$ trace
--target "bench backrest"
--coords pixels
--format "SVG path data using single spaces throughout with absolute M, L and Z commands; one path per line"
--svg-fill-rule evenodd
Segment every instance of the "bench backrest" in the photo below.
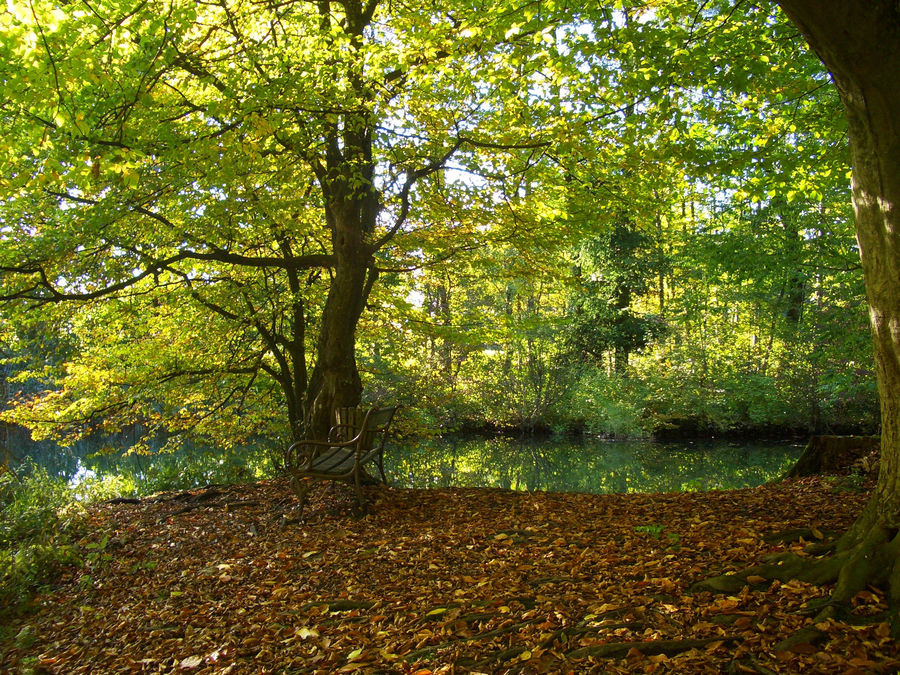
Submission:
M 398 407 L 386 408 L 374 408 L 368 409 L 357 407 L 340 407 L 335 410 L 337 425 L 345 428 L 349 436 L 346 440 L 356 437 L 364 427 L 364 434 L 360 440 L 358 448 L 362 454 L 379 449 L 384 445 L 390 425 Z

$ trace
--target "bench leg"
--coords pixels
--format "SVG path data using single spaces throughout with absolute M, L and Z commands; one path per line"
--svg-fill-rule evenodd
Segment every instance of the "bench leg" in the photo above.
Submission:
M 296 476 L 291 478 L 290 485 L 292 489 L 298 498 L 300 503 L 298 509 L 298 519 L 302 519 L 302 515 L 309 492 L 312 486 L 312 480 L 301 478 Z
M 380 473 L 383 484 L 387 484 L 386 476 L 384 471 L 383 464 L 383 454 L 379 454 L 377 465 Z
M 362 491 L 359 466 L 357 466 L 354 472 L 355 486 L 358 505 L 358 510 L 360 515 L 365 514 L 366 510 Z

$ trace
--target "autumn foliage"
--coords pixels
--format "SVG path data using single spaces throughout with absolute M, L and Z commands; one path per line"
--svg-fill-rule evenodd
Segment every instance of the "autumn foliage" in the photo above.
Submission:
M 799 533 L 780 541 L 767 535 L 812 525 L 804 537 L 812 540 L 846 528 L 865 503 L 865 491 L 842 491 L 835 479 L 817 477 L 752 489 L 705 493 L 602 495 L 509 492 L 491 489 L 402 490 L 370 487 L 371 512 L 360 520 L 349 515 L 354 496 L 343 488 L 316 487 L 302 523 L 293 519 L 294 500 L 283 480 L 158 495 L 133 503 L 104 504 L 91 508 L 92 534 L 80 543 L 87 561 L 38 598 L 36 611 L 18 619 L 0 662 L 2 670 L 60 673 L 137 672 L 249 673 L 629 672 L 868 673 L 900 669 L 900 650 L 877 615 L 885 609 L 884 597 L 874 588 L 857 594 L 849 620 L 815 623 L 804 611 L 805 602 L 829 590 L 796 582 L 767 584 L 760 578 L 733 595 L 688 592 L 692 583 L 711 575 L 739 569 L 769 553 L 790 549 L 802 552 L 806 542 Z

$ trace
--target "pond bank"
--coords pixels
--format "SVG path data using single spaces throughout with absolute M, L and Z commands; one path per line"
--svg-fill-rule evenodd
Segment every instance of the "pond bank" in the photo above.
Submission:
M 530 438 L 566 437 L 575 438 L 601 438 L 609 440 L 642 440 L 654 442 L 699 441 L 725 440 L 738 442 L 773 441 L 805 441 L 815 435 L 870 435 L 879 433 L 877 428 L 866 424 L 851 424 L 823 425 L 813 430 L 807 425 L 790 426 L 769 424 L 751 425 L 740 425 L 724 428 L 704 420 L 689 418 L 679 418 L 667 421 L 665 425 L 660 425 L 642 435 L 622 435 L 594 433 L 583 427 L 569 427 L 558 429 L 540 425 L 527 429 L 510 426 L 462 423 L 455 430 L 443 435 L 476 435 L 489 437 Z

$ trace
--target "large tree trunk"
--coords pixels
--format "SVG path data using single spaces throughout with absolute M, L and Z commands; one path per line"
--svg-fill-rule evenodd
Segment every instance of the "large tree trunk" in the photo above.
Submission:
M 317 349 L 317 360 L 312 372 L 306 396 L 305 411 L 305 438 L 324 439 L 333 423 L 334 408 L 357 405 L 360 401 L 362 386 L 356 363 L 355 336 L 357 324 L 362 313 L 374 273 L 368 273 L 368 253 L 359 237 L 358 229 L 353 228 L 347 234 L 356 234 L 357 242 L 344 245 L 345 251 L 338 254 L 338 262 L 324 308 Z
M 316 362 L 311 374 L 304 402 L 304 438 L 309 439 L 324 439 L 332 425 L 335 408 L 360 404 L 362 388 L 356 362 L 356 328 L 377 275 L 372 259 L 375 249 L 372 240 L 380 207 L 379 195 L 375 185 L 375 168 L 372 135 L 375 122 L 370 112 L 358 106 L 351 106 L 337 115 L 324 139 L 323 155 L 312 163 L 322 194 L 335 264 L 328 295 L 321 320 Z M 363 3 L 359 0 L 346 0 L 339 4 L 345 13 L 340 30 L 359 48 L 378 2 Z M 364 61 L 348 65 L 347 78 L 357 101 L 367 101 L 371 97 L 363 76 Z M 329 0 L 322 0 L 318 5 L 323 28 L 331 27 L 333 18 Z
M 900 367 L 900 213 L 900 91 L 896 81 L 900 66 L 900 8 L 894 0 L 781 0 L 783 9 L 802 31 L 812 47 L 832 73 L 848 118 L 853 167 L 853 196 L 856 215 L 856 226 L 869 305 L 881 407 L 882 434 L 880 474 L 872 505 L 885 527 L 900 529 Z
M 832 74 L 848 118 L 853 168 L 853 193 L 857 232 L 869 305 L 881 409 L 881 456 L 878 483 L 867 507 L 848 532 L 829 549 L 833 555 L 824 558 L 782 559 L 779 564 L 755 571 L 773 577 L 793 576 L 816 583 L 837 582 L 831 599 L 823 613 L 831 613 L 870 583 L 886 584 L 893 605 L 900 603 L 900 469 L 900 275 L 900 90 L 895 79 L 900 71 L 900 7 L 895 0 L 779 0 L 779 4 L 801 31 Z
M 379 200 L 373 184 L 372 142 L 368 122 L 364 115 L 348 115 L 341 150 L 336 135 L 330 139 L 330 149 L 327 155 L 327 170 L 320 172 L 319 178 L 326 204 L 326 219 L 330 229 L 335 266 L 322 316 L 317 348 L 317 359 L 309 380 L 304 407 L 304 437 L 308 439 L 324 439 L 333 423 L 334 408 L 359 405 L 362 386 L 356 363 L 356 328 L 377 275 L 372 258 L 373 250 L 371 241 L 379 209 Z

